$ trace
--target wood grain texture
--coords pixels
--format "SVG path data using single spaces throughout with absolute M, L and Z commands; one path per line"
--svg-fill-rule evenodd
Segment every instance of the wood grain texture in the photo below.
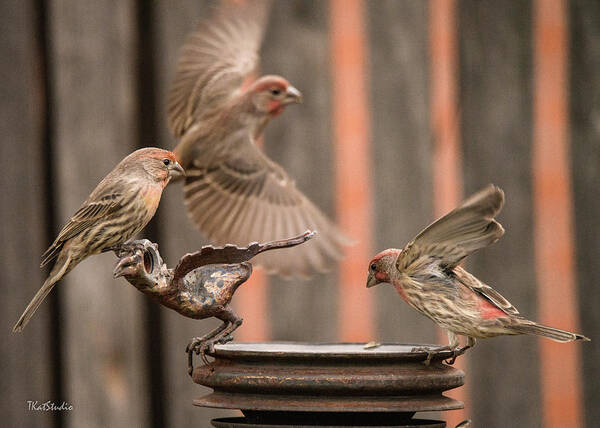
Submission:
M 428 3 L 419 1 L 398 2 L 392 0 L 369 3 L 369 29 L 371 68 L 370 94 L 372 114 L 372 144 L 374 187 L 372 191 L 375 202 L 375 253 L 387 248 L 401 248 L 429 223 L 433 220 L 432 191 L 432 138 L 429 119 L 429 101 L 427 11 Z M 396 341 L 403 343 L 436 343 L 434 324 L 404 304 L 392 287 L 376 287 L 368 291 L 377 294 L 377 337 L 387 342 Z M 366 281 L 367 267 L 365 263 L 364 276 Z
M 96 185 L 121 159 L 135 148 L 134 60 L 133 1 L 85 1 L 55 0 L 50 5 L 51 48 L 56 106 L 56 146 L 54 162 L 57 173 L 57 205 L 59 222 L 68 218 Z M 115 261 L 114 255 L 108 253 L 85 260 L 58 285 L 63 290 L 65 361 L 65 399 L 75 407 L 66 417 L 67 425 L 95 427 L 147 425 L 148 406 L 145 381 L 143 374 L 144 365 L 141 306 L 143 297 L 123 280 L 115 281 L 111 274 Z
M 152 1 L 152 29 L 140 30 L 135 11 L 142 0 L 54 0 L 45 3 L 49 11 L 49 40 L 56 141 L 51 165 L 46 162 L 43 137 L 44 95 L 35 16 L 42 1 L 3 2 L 0 7 L 3 36 L 0 41 L 1 131 L 0 151 L 5 162 L 0 184 L 5 203 L 0 204 L 1 238 L 10 244 L 0 249 L 3 334 L 0 386 L 11 395 L 0 403 L 4 426 L 49 426 L 56 420 L 55 414 L 26 411 L 27 399 L 66 401 L 75 409 L 63 415 L 66 426 L 158 426 L 150 411 L 148 338 L 153 337 L 144 326 L 146 298 L 123 280 L 113 281 L 111 274 L 116 259 L 110 254 L 93 257 L 79 266 L 58 285 L 62 300 L 64 396 L 56 397 L 52 377 L 51 313 L 48 301 L 20 336 L 9 330 L 45 277 L 38 258 L 51 239 L 47 229 L 58 229 L 114 164 L 140 144 L 138 120 L 144 113 L 137 96 L 139 69 L 136 34 L 154 30 L 149 46 L 156 75 L 147 81 L 146 91 L 156 91 L 156 138 L 142 144 L 170 148 L 175 147 L 166 127 L 166 95 L 185 36 L 220 2 L 209 0 Z M 538 320 L 534 268 L 532 163 L 533 19 L 529 2 L 457 1 L 460 63 L 459 108 L 466 195 L 492 182 L 505 189 L 507 200 L 499 219 L 508 232 L 497 244 L 471 257 L 467 268 L 505 295 L 526 317 Z M 433 219 L 433 137 L 430 124 L 431 65 L 428 56 L 428 10 L 431 2 L 383 0 L 365 3 L 369 113 L 371 117 L 371 197 L 374 201 L 373 252 L 403 245 Z M 334 161 L 329 3 L 321 0 L 275 1 L 262 53 L 261 73 L 280 73 L 304 93 L 304 103 L 289 108 L 266 128 L 265 151 L 295 178 L 298 186 L 325 212 L 335 219 Z M 599 417 L 600 312 L 595 307 L 600 297 L 599 236 L 600 92 L 600 8 L 595 1 L 575 0 L 568 3 L 570 151 L 580 332 L 593 339 L 581 346 L 585 419 L 590 427 Z M 481 340 L 471 352 L 467 380 L 473 394 L 469 412 L 475 427 L 542 426 L 538 341 L 527 336 Z M 235 306 L 241 316 L 263 313 L 264 329 L 276 340 L 338 341 L 339 274 L 335 271 L 308 281 L 269 279 L 267 309 Z M 206 426 L 210 419 L 239 413 L 193 407 L 191 400 L 208 392 L 192 382 L 186 371 L 185 347 L 189 340 L 217 326 L 218 320 L 191 321 L 166 308 L 159 307 L 164 377 L 164 426 Z M 390 287 L 377 287 L 368 291 L 375 299 L 377 316 L 373 339 L 403 342 L 437 342 L 433 323 L 407 307 Z M 186 217 L 180 183 L 166 189 L 155 228 L 160 250 L 172 267 L 182 255 L 207 243 Z M 55 201 L 45 194 L 47 166 L 56 172 Z M 357 264 L 361 293 L 368 260 Z M 56 224 L 47 225 L 46 212 L 57 211 Z M 239 292 L 254 293 L 251 281 Z
M 189 341 L 194 337 L 204 334 L 213 329 L 219 324 L 218 320 L 204 320 L 200 321 L 187 319 L 168 309 L 161 307 L 162 332 L 164 348 L 164 362 L 165 394 L 170 398 L 164 415 L 167 425 L 183 427 L 203 424 L 216 417 L 239 413 L 199 408 L 192 405 L 192 400 L 210 391 L 194 383 L 187 373 L 187 358 L 184 350 Z M 166 110 L 167 95 L 181 48 L 188 34 L 195 29 L 200 20 L 209 16 L 217 3 L 209 0 L 186 0 L 177 2 L 176 6 L 167 2 L 156 2 L 154 11 L 156 35 L 156 64 L 158 123 L 160 139 L 156 144 L 164 148 L 175 148 L 175 142 L 168 131 Z M 158 229 L 160 250 L 170 267 L 174 266 L 182 255 L 199 249 L 209 242 L 196 230 L 186 214 L 183 199 L 183 187 L 180 182 L 170 186 L 164 194 L 159 211 L 160 222 Z
M 459 60 L 458 49 L 457 2 L 453 0 L 434 0 L 429 3 L 428 25 L 430 65 L 429 69 L 430 85 L 430 120 L 434 143 L 433 156 L 433 209 L 435 219 L 443 216 L 459 205 L 463 199 L 462 158 L 458 92 L 458 64 Z M 449 426 L 455 426 L 467 418 L 471 411 L 469 396 L 469 384 L 449 392 L 448 396 L 464 403 L 465 408 L 445 414 L 444 418 Z M 468 354 L 456 362 L 456 367 L 468 373 Z M 447 343 L 447 331 L 437 328 L 438 342 Z
M 569 170 L 568 108 L 567 67 L 568 54 L 567 3 L 563 1 L 536 0 L 533 4 L 533 29 L 534 51 L 533 133 L 532 164 L 534 199 L 534 241 L 539 321 L 547 325 L 555 325 L 570 331 L 579 331 L 574 252 L 573 201 Z M 541 395 L 544 426 L 550 428 L 567 426 L 582 427 L 580 363 L 580 347 L 575 344 L 563 348 L 556 342 L 540 340 Z
M 5 392 L 0 404 L 3 425 L 40 427 L 50 425 L 54 416 L 50 412 L 29 411 L 27 400 L 44 402 L 49 399 L 59 400 L 64 397 L 52 397 L 50 362 L 51 347 L 48 340 L 49 322 L 49 306 L 40 310 L 35 320 L 22 334 L 12 334 L 11 327 L 44 280 L 44 271 L 39 269 L 39 258 L 44 249 L 46 230 L 45 164 L 43 143 L 44 105 L 39 46 L 36 45 L 36 15 L 31 2 L 3 2 L 0 6 L 0 22 L 3 30 L 0 42 L 0 56 L 6 60 L 0 61 L 0 76 L 2 100 L 0 107 L 0 135 L 2 139 L 0 154 L 6 160 L 0 179 L 3 201 L 0 205 L 0 239 L 5 243 L 0 250 L 0 257 L 3 267 L 0 271 L 0 286 L 3 296 L 0 302 L 0 323 L 2 327 L 0 350 L 3 361 L 0 367 L 0 389 Z
M 583 367 L 584 417 L 585 426 L 593 426 L 595 421 L 600 420 L 600 407 L 597 402 L 600 395 L 600 367 L 598 363 L 600 357 L 600 313 L 597 309 L 597 302 L 600 302 L 600 265 L 597 260 L 600 253 L 600 229 L 597 218 L 600 208 L 600 110 L 600 49 L 598 43 L 600 39 L 600 3 L 580 0 L 569 2 L 569 36 L 570 56 L 569 71 L 570 95 L 569 99 L 571 152 L 570 156 L 571 176 L 574 193 L 574 209 L 576 250 L 576 272 L 579 295 L 578 312 L 580 316 L 580 330 L 593 340 L 582 348 Z
M 261 74 L 278 74 L 285 77 L 304 94 L 303 104 L 290 106 L 285 112 L 270 123 L 266 129 L 264 141 L 265 151 L 295 179 L 297 187 L 331 218 L 334 219 L 333 159 L 331 133 L 329 118 L 330 106 L 330 78 L 328 73 L 329 57 L 329 39 L 327 24 L 327 2 L 296 0 L 285 2 L 274 2 L 262 52 Z M 272 340 L 330 341 L 336 339 L 336 265 L 329 274 L 314 275 L 310 280 L 295 279 L 286 281 L 276 277 L 269 277 L 269 301 L 265 317 L 269 320 Z
M 334 181 L 336 196 L 337 217 L 342 228 L 347 230 L 357 242 L 346 250 L 344 259 L 339 262 L 338 327 L 340 340 L 352 342 L 371 342 L 375 333 L 375 297 L 364 287 L 364 263 L 372 257 L 373 200 L 372 196 L 371 139 L 371 120 L 369 106 L 369 82 L 368 67 L 369 57 L 367 33 L 367 2 L 360 0 L 330 0 L 329 5 L 329 26 L 330 30 L 332 89 L 331 117 L 333 132 L 335 171 Z
M 469 258 L 468 266 L 471 272 L 503 294 L 528 318 L 536 320 L 536 294 L 533 251 L 532 220 L 531 149 L 532 108 L 531 103 L 531 7 L 516 2 L 464 1 L 459 3 L 460 85 L 461 128 L 464 165 L 465 192 L 466 196 L 492 182 L 506 191 L 506 203 L 498 219 L 507 232 L 499 242 Z M 473 425 L 477 426 L 496 427 L 517 426 L 541 426 L 537 340 L 530 337 L 509 337 L 480 341 L 470 354 L 470 368 L 467 380 L 471 387 Z

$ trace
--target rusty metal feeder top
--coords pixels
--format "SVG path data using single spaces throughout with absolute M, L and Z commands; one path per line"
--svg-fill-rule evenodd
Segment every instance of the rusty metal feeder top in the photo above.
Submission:
M 347 421 L 352 424 L 340 426 L 355 426 L 363 420 L 372 425 L 374 416 L 381 421 L 411 422 L 414 412 L 458 409 L 463 408 L 463 403 L 443 395 L 442 392 L 464 385 L 464 373 L 442 362 L 451 356 L 451 352 L 442 352 L 434 357 L 429 366 L 423 365 L 426 355 L 421 352 L 411 352 L 416 345 L 385 344 L 373 349 L 364 349 L 364 344 L 353 343 L 317 344 L 282 342 L 266 343 L 236 343 L 217 346 L 211 356 L 216 359 L 211 365 L 198 367 L 193 372 L 193 382 L 212 388 L 214 392 L 193 401 L 198 406 L 242 410 L 246 418 L 243 426 L 272 426 L 278 421 L 301 423 L 307 419 L 315 423 L 325 421 Z M 445 426 L 427 424 L 417 425 L 384 424 L 383 426 Z

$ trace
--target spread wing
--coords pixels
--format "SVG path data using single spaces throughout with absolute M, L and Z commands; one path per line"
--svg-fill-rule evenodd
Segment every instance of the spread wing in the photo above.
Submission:
M 405 247 L 398 258 L 396 265 L 402 272 L 411 267 L 421 256 L 425 255 L 439 259 L 442 266 L 451 269 L 457 266 L 465 257 L 479 249 L 490 245 L 498 240 L 504 233 L 504 229 L 494 218 L 502 208 L 504 201 L 504 194 L 502 190 L 494 185 L 490 185 L 468 199 L 460 206 L 436 221 L 423 230 L 414 240 Z
M 42 256 L 41 266 L 43 266 L 57 256 L 63 246 L 64 242 L 80 233 L 96 223 L 99 219 L 103 218 L 117 210 L 121 207 L 122 198 L 120 193 L 112 192 L 91 200 L 86 201 L 70 219 L 64 227 L 62 228 L 54 242 L 46 251 Z
M 221 110 L 229 98 L 239 90 L 243 82 L 255 69 L 258 63 L 258 55 L 263 36 L 269 8 L 269 0 L 255 0 L 241 3 L 223 2 L 213 18 L 202 23 L 196 32 L 192 33 L 183 47 L 176 70 L 176 74 L 168 96 L 168 120 L 171 131 L 176 138 L 180 138 L 194 122 L 199 122 Z
M 318 231 L 318 238 L 292 250 L 286 249 L 257 256 L 256 262 L 262 265 L 271 273 L 278 273 L 284 277 L 293 275 L 308 276 L 313 270 L 324 271 L 331 269 L 331 261 L 340 257 L 343 245 L 349 242 L 316 206 L 296 187 L 294 182 L 281 167 L 267 157 L 252 141 L 248 133 L 239 133 L 226 151 L 214 149 L 212 154 L 195 157 L 193 163 L 186 170 L 185 201 L 188 213 L 196 225 L 212 241 L 220 245 L 228 243 L 244 245 L 250 242 L 266 242 L 298 235 L 308 229 Z

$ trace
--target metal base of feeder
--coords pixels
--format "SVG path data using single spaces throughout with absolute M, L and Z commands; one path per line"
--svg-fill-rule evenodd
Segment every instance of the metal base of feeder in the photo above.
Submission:
M 258 422 L 253 422 L 245 417 L 239 417 L 212 419 L 211 424 L 216 428 L 310 428 L 319 427 L 354 428 L 446 428 L 446 423 L 442 421 L 412 419 L 407 422 L 393 421 L 385 422 L 385 420 L 379 421 L 377 416 L 370 415 L 370 422 L 367 426 L 363 423 L 355 423 L 347 421 L 353 425 L 348 425 L 344 422 L 339 420 L 336 414 L 336 418 L 330 422 L 323 421 L 321 418 L 317 421 L 308 425 L 306 423 L 287 420 L 281 421 L 286 423 L 268 422 L 264 423 Z
M 443 395 L 442 392 L 464 385 L 464 372 L 442 363 L 452 355 L 445 351 L 433 358 L 430 365 L 424 365 L 426 353 L 410 352 L 416 345 L 385 344 L 373 349 L 364 349 L 362 344 L 310 344 L 277 342 L 273 343 L 236 343 L 216 346 L 212 356 L 216 359 L 211 365 L 197 367 L 192 374 L 194 382 L 212 388 L 214 392 L 193 401 L 196 406 L 241 410 L 245 417 L 216 419 L 211 422 L 216 427 L 314 427 L 323 426 L 358 427 L 445 427 L 445 422 L 417 419 L 413 419 L 414 412 L 462 409 L 463 403 Z

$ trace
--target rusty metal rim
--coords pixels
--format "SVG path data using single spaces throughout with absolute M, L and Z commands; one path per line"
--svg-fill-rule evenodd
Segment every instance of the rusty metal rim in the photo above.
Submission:
M 426 344 L 404 344 L 382 343 L 379 347 L 372 349 L 363 349 L 364 343 L 349 342 L 333 343 L 311 343 L 278 341 L 266 343 L 262 342 L 241 342 L 215 346 L 215 352 L 208 354 L 215 358 L 240 359 L 270 358 L 277 359 L 312 359 L 317 358 L 321 360 L 361 360 L 380 359 L 422 361 L 426 359 L 426 352 L 411 352 L 412 347 L 434 347 L 440 345 Z M 434 356 L 432 360 L 437 361 L 452 357 L 452 351 L 442 351 Z M 355 350 L 348 349 L 348 346 L 356 346 Z M 339 351 L 330 351 L 339 347 Z M 300 348 L 304 350 L 294 350 Z M 255 348 L 250 350 L 247 348 Z
M 389 396 L 379 397 L 375 396 L 335 397 L 299 395 L 239 394 L 235 393 L 215 392 L 194 400 L 193 404 L 200 407 L 207 407 L 225 409 L 235 409 L 261 411 L 277 411 L 330 412 L 413 412 L 454 410 L 464 408 L 464 403 L 442 395 L 418 396 Z
M 212 425 L 217 428 L 273 428 L 288 428 L 292 427 L 297 428 L 314 428 L 320 426 L 312 424 L 310 425 L 296 424 L 290 425 L 264 422 L 262 423 L 256 423 L 249 421 L 242 417 L 231 417 L 227 418 L 218 418 L 211 421 Z M 351 428 L 420 428 L 442 428 L 446 427 L 446 423 L 442 421 L 430 420 L 412 419 L 409 424 L 405 423 L 380 425 L 352 425 Z M 344 427 L 343 425 L 339 425 L 340 428 Z M 328 425 L 320 425 L 323 426 L 330 426 Z

